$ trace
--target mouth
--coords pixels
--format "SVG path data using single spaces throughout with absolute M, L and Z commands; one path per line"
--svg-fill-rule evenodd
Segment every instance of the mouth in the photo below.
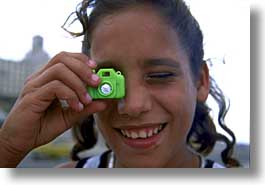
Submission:
M 131 147 L 136 148 L 148 148 L 158 143 L 161 137 L 161 133 L 165 128 L 167 125 L 167 123 L 159 123 L 161 124 L 157 124 L 149 126 L 140 127 L 120 128 L 119 129 L 117 128 L 115 129 L 123 139 L 124 142 Z

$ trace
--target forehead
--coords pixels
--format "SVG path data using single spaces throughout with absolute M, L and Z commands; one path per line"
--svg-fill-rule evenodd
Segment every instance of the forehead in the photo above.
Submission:
M 103 18 L 99 19 L 99 22 L 97 23 L 96 30 L 93 31 L 92 35 L 96 33 L 100 30 L 110 29 L 114 27 L 115 27 L 116 31 L 119 31 L 121 27 L 122 28 L 133 28 L 134 31 L 142 31 L 144 32 L 152 30 L 153 31 L 157 31 L 161 29 L 163 27 L 167 29 L 169 27 L 168 26 L 162 17 L 155 8 L 147 5 L 140 5 L 136 6 L 136 5 L 131 7 L 120 10 L 109 15 L 103 16 Z
M 177 55 L 181 48 L 178 39 L 177 33 L 169 26 L 158 12 L 153 8 L 149 6 L 139 6 L 137 7 L 133 7 L 107 16 L 101 19 L 93 31 L 91 42 L 91 57 L 96 60 L 105 60 L 105 57 L 114 57 L 114 60 L 119 57 L 119 59 L 141 57 L 145 58 L 152 57 L 165 57 L 165 55 Z M 157 56 L 162 55 L 164 56 Z

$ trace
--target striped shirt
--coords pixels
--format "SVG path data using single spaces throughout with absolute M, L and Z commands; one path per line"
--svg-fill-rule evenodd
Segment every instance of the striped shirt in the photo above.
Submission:
M 113 155 L 112 151 L 107 151 L 103 153 L 102 154 L 91 157 L 86 158 L 82 159 L 77 163 L 76 168 L 111 168 L 110 164 L 109 163 L 112 159 L 113 161 Z M 209 159 L 203 159 L 202 167 L 200 168 L 225 168 L 225 167 Z

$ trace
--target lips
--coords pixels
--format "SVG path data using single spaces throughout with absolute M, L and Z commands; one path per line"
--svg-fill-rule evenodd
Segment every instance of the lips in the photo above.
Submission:
M 119 130 L 121 134 L 125 137 L 133 139 L 144 138 L 142 139 L 147 138 L 152 137 L 152 136 L 157 134 L 163 129 L 165 124 L 161 124 L 156 126 L 143 128 L 125 129 L 121 129 Z
M 125 127 L 116 129 L 119 133 L 123 139 L 124 142 L 131 147 L 136 148 L 146 148 L 150 147 L 158 142 L 160 138 L 160 134 L 166 126 L 168 124 L 164 123 L 160 123 L 162 124 L 156 124 L 147 126 L 131 127 Z

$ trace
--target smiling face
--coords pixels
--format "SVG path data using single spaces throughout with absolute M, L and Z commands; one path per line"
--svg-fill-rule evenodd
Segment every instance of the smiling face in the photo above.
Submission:
M 155 10 L 146 6 L 142 6 L 128 9 L 106 17 L 102 18 L 92 32 L 91 49 L 91 58 L 96 61 L 99 67 L 113 67 L 123 73 L 126 79 L 126 97 L 121 100 L 108 100 L 108 108 L 104 111 L 94 115 L 97 124 L 110 148 L 114 151 L 116 159 L 115 166 L 120 167 L 189 167 L 198 165 L 197 158 L 187 149 L 186 138 L 192 123 L 197 99 L 197 90 L 192 79 L 188 56 L 182 48 L 178 36 L 174 30 L 169 26 L 165 22 Z

